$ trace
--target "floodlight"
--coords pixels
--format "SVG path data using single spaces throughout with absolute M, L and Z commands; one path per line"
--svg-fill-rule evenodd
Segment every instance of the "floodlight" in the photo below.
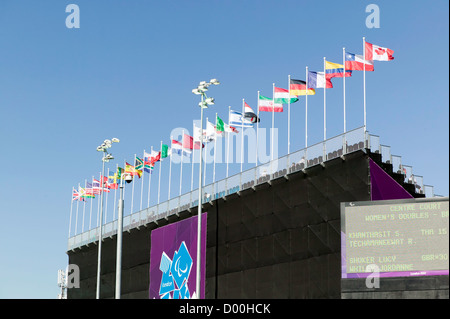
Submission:
M 215 98 L 210 97 L 206 99 L 205 102 L 206 104 L 210 105 L 214 105 L 215 100 L 213 99 Z
M 201 95 L 203 93 L 201 92 L 200 92 L 198 88 L 194 89 L 193 88 L 192 93 L 193 93 L 197 95 Z
M 211 79 L 210 82 L 210 84 L 217 85 L 221 84 L 220 83 L 217 79 Z
M 117 138 L 112 138 L 112 142 L 114 143 L 118 143 L 121 141 Z

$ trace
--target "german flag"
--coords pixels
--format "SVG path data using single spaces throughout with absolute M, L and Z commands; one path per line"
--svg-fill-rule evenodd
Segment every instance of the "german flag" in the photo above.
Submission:
M 299 96 L 302 95 L 315 95 L 315 90 L 312 88 L 310 88 L 306 89 L 306 82 L 301 80 L 290 79 L 290 94 L 293 95 Z

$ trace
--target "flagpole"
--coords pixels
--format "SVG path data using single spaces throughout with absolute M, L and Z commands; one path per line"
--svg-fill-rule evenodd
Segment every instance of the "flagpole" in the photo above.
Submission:
M 207 139 L 206 141 L 205 149 L 204 158 L 205 156 L 204 162 L 204 166 L 203 181 L 203 185 L 206 185 L 206 162 L 208 143 Z M 206 138 L 206 134 L 208 125 L 208 117 L 206 117 L 206 126 L 205 131 L 202 130 L 202 133 L 201 131 L 202 137 L 205 132 L 205 136 Z
M 92 209 L 93 201 L 91 198 L 90 212 L 89 225 L 89 229 L 91 230 L 92 213 Z M 93 182 L 94 176 L 92 176 L 91 185 L 92 194 L 95 195 L 94 193 L 93 186 Z
M 308 145 L 307 140 L 308 142 L 307 135 L 307 122 L 308 104 L 308 67 L 306 67 L 306 84 L 305 107 L 305 147 L 306 149 Z M 306 158 L 305 159 L 306 161 Z
M 69 219 L 69 227 L 68 238 L 70 238 L 71 232 L 72 215 L 73 209 L 73 195 L 74 187 L 72 191 L 71 202 L 70 214 Z
M 82 233 L 84 232 L 85 216 L 85 211 L 86 197 L 84 197 L 83 209 L 82 226 Z M 85 184 L 84 193 L 86 196 L 86 187 L 87 181 L 85 178 Z
M 76 215 L 75 227 L 75 231 L 74 235 L 77 235 L 77 231 L 78 217 L 78 206 L 79 202 L 80 194 L 79 195 L 80 184 L 78 184 L 78 198 L 77 202 Z
M 256 151 L 255 168 L 258 164 L 258 148 L 259 136 L 258 138 L 259 130 L 259 107 L 260 91 L 258 91 L 257 106 L 257 123 L 256 146 Z
M 244 107 L 245 99 L 242 99 L 242 112 L 241 117 L 242 129 L 241 146 L 241 165 L 240 172 L 242 173 L 243 168 L 244 154 L 244 111 L 245 113 Z
M 161 159 L 162 153 L 162 142 L 161 140 L 160 153 L 160 158 L 159 162 L 160 162 L 159 174 L 158 191 L 158 206 L 160 202 L 160 183 L 161 179 L 162 163 L 162 157 Z
M 169 178 L 168 195 L 168 202 L 170 199 L 171 182 L 171 174 L 172 158 L 172 152 L 170 156 L 169 171 Z M 172 149 L 172 137 L 173 139 L 172 135 L 170 138 L 171 144 L 171 151 Z
M 288 154 L 290 154 L 290 75 L 288 75 Z
M 115 188 L 114 193 L 114 197 L 113 214 L 113 221 L 115 220 L 115 216 L 116 202 L 117 188 L 119 187 Z M 114 183 L 118 185 L 117 178 L 118 164 L 116 164 L 116 169 L 114 177 Z
M 107 215 L 108 199 L 109 192 L 107 192 L 106 196 L 105 211 L 105 217 L 104 222 L 106 225 Z M 105 183 L 105 176 L 103 176 L 102 179 L 102 183 Z M 109 177 L 109 167 L 107 170 L 107 174 Z
M 134 197 L 134 193 L 135 177 L 137 175 L 133 175 L 132 193 L 131 206 L 131 210 L 130 214 L 134 213 L 133 212 Z M 134 156 L 134 164 L 136 163 L 136 153 Z M 136 174 L 136 170 L 134 165 L 134 174 L 135 172 Z
M 275 104 L 274 97 L 275 83 L 273 83 L 273 87 L 272 110 L 272 125 L 271 148 L 271 159 L 273 162 L 273 154 L 274 144 L 273 146 L 274 140 L 274 110 Z
M 226 132 L 228 133 L 227 136 L 227 157 L 226 174 L 226 178 L 228 178 L 229 168 L 229 143 L 230 135 L 229 133 L 231 132 Z M 231 106 L 229 106 L 229 117 L 230 119 Z M 228 120 L 228 127 L 230 126 L 229 123 L 230 125 L 230 120 Z
M 366 129 L 367 131 L 366 124 L 366 68 L 365 64 L 366 66 L 365 60 L 366 62 L 365 45 L 365 37 L 363 37 L 363 61 L 364 59 L 363 68 L 363 87 L 364 105 L 364 132 L 366 135 Z
M 140 210 L 142 210 L 143 191 L 144 184 L 145 168 L 145 149 L 144 152 L 142 161 L 142 172 L 141 189 L 141 193 L 140 206 Z
M 324 88 L 324 140 L 326 140 L 326 57 L 323 58 L 324 62 L 324 81 L 325 79 Z M 344 76 L 345 78 L 345 73 Z
M 100 207 L 102 200 L 99 200 L 98 203 L 97 219 L 97 227 L 99 227 L 100 223 L 99 225 L 100 216 L 99 218 L 100 214 Z M 102 198 L 102 192 L 100 189 L 100 198 Z M 101 176 L 101 171 L 100 174 Z
M 154 165 L 152 169 L 152 165 L 151 158 L 153 151 L 153 146 L 151 146 L 150 161 L 150 170 L 149 174 L 150 174 L 149 178 L 148 191 L 148 207 L 150 207 L 150 198 L 151 182 L 152 172 L 154 167 Z
M 217 138 L 217 113 L 216 111 L 215 122 L 215 127 L 214 138 L 215 136 L 214 143 L 214 148 L 213 169 L 213 185 L 215 182 L 215 172 L 216 160 L 216 156 Z M 214 188 L 214 185 L 213 186 Z
M 195 152 L 195 141 L 193 137 L 192 154 L 192 158 L 191 163 L 192 163 L 191 168 L 191 193 L 193 190 L 193 176 L 194 170 Z M 195 135 L 195 126 L 193 122 L 193 136 Z
M 343 108 L 344 114 L 344 133 L 346 133 L 346 99 L 345 95 L 346 89 L 345 90 L 346 81 L 345 83 L 346 74 L 345 57 L 345 46 L 343 49 L 343 60 L 344 70 L 343 87 L 343 100 L 344 110 Z
M 181 196 L 182 190 L 182 175 L 183 169 L 182 171 L 183 165 L 183 160 L 184 160 L 183 156 L 184 152 L 183 153 L 184 139 L 184 129 L 182 132 L 182 140 L 181 155 L 180 172 L 180 185 L 179 190 L 180 188 L 179 195 L 180 196 Z

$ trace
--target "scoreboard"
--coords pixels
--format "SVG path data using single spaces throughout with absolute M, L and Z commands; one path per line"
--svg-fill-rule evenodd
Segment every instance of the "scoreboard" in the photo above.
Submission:
M 434 197 L 436 198 L 341 203 L 341 241 L 342 263 L 342 278 L 364 278 L 376 271 L 382 277 L 424 276 L 437 275 L 449 275 L 449 202 L 448 197 Z

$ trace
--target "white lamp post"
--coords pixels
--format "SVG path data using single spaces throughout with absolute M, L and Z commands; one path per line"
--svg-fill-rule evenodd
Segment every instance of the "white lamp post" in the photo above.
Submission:
M 105 163 L 115 158 L 110 153 L 106 150 L 111 147 L 113 143 L 118 143 L 120 139 L 114 138 L 111 140 L 105 140 L 101 145 L 97 147 L 97 151 L 103 152 L 102 161 L 102 165 L 101 188 L 101 194 L 100 225 L 99 241 L 98 248 L 98 257 L 97 278 L 96 295 L 96 299 L 100 299 L 100 287 L 101 265 L 101 258 L 102 240 L 103 220 L 102 222 L 103 216 L 103 199 L 104 181 L 104 177 Z
M 192 90 L 192 94 L 201 95 L 201 101 L 199 105 L 201 109 L 200 141 L 200 147 L 199 178 L 199 183 L 198 216 L 197 246 L 196 288 L 196 293 L 197 299 L 200 299 L 201 293 L 200 294 L 201 272 L 201 224 L 202 202 L 202 158 L 203 136 L 203 109 L 209 106 L 214 104 L 214 98 L 208 98 L 205 93 L 210 85 L 218 85 L 221 83 L 216 79 L 211 79 L 209 83 L 204 81 L 200 82 L 198 87 Z

